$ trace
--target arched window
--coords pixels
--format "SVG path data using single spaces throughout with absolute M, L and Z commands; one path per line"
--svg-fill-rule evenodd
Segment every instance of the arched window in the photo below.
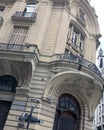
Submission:
M 9 75 L 0 77 L 0 91 L 13 92 L 17 91 L 16 90 L 17 82 L 15 78 L 11 76 L 7 76 Z
M 62 94 L 59 98 L 58 105 L 56 111 L 54 123 L 53 130 L 79 130 L 80 126 L 80 107 L 78 103 L 74 97 L 68 94 Z
M 0 77 L 0 93 L 5 92 L 6 92 L 7 95 L 7 92 L 15 93 L 16 92 L 17 82 L 15 78 L 11 76 L 7 75 L 5 76 Z M 0 130 L 3 130 L 5 124 L 8 114 L 9 111 L 11 106 L 12 101 L 6 101 L 2 98 L 1 100 L 0 98 Z

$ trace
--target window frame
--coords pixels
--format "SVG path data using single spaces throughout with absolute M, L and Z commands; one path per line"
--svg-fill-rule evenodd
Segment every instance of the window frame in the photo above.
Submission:
M 76 28 L 78 27 L 76 26 L 75 25 L 71 23 L 69 26 L 67 37 L 67 42 L 66 43 L 71 45 L 71 46 L 76 48 L 77 51 L 83 52 L 84 50 L 85 37 L 80 30 L 81 29 Z M 76 35 L 76 38 L 74 38 L 74 35 Z

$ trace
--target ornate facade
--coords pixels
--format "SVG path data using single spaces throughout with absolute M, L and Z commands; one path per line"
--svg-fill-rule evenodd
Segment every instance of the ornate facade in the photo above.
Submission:
M 20 115 L 24 112 L 30 113 L 30 104 L 31 98 L 36 98 L 40 100 L 40 104 L 36 108 L 33 113 L 33 115 L 43 120 L 43 124 L 41 125 L 35 124 L 33 123 L 28 127 L 32 130 L 63 130 L 63 128 L 66 130 L 93 130 L 93 117 L 95 108 L 97 104 L 101 97 L 104 83 L 100 73 L 98 69 L 95 64 L 96 55 L 96 50 L 99 45 L 99 40 L 100 36 L 99 27 L 96 15 L 88 0 L 39 0 L 41 1 L 33 0 L 0 0 L 0 91 L 0 118 L 2 121 L 0 130 L 10 130 L 25 129 L 26 123 L 21 127 L 16 119 L 16 117 Z
M 99 102 L 95 110 L 94 127 L 94 130 L 103 130 L 104 128 L 104 92 L 103 90 L 103 94 L 100 101 Z M 98 63 L 98 68 L 100 69 L 101 73 L 101 74 L 104 80 L 104 53 L 102 49 L 100 48 L 99 52 L 98 50 L 98 55 L 97 59 Z

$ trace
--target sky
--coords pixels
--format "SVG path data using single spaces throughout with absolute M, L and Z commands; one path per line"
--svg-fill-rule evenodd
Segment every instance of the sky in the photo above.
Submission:
M 103 51 L 104 49 L 104 0 L 91 0 L 91 3 L 94 8 L 95 8 L 97 16 L 98 16 L 98 18 L 100 29 L 100 34 L 103 36 L 99 39 L 101 43 L 101 44 L 99 48 L 102 47 Z

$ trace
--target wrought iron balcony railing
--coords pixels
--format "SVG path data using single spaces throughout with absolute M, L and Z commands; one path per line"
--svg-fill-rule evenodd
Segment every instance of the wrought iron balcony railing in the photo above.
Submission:
M 81 66 L 83 66 L 97 74 L 101 77 L 101 74 L 99 70 L 95 64 L 87 60 L 82 57 L 77 56 L 68 54 L 69 53 L 65 53 L 57 55 L 57 60 L 62 60 L 71 62 L 79 64 Z
M 31 12 L 26 12 L 22 11 L 21 13 L 21 11 L 17 11 L 14 15 L 11 16 L 12 21 L 17 22 L 35 22 L 37 13 Z
M 7 3 L 5 4 L 9 3 L 13 3 L 17 0 L 0 0 L 0 3 Z
M 66 61 L 78 64 L 80 67 L 83 66 L 97 74 L 101 77 L 101 74 L 99 70 L 95 64 L 87 60 L 82 57 L 74 55 L 71 55 L 67 53 L 62 53 L 64 54 L 58 54 L 54 57 L 56 57 L 55 60 L 58 61 Z M 38 49 L 36 45 L 26 44 L 21 44 L 23 45 L 19 44 L 20 45 L 16 44 L 4 43 L 0 43 L 0 50 L 4 50 L 8 51 L 6 50 L 19 51 L 26 51 L 26 50 L 30 48 L 28 47 L 35 47 L 34 52 L 38 55 L 39 54 Z
M 13 51 L 24 50 L 24 49 L 29 47 L 28 46 L 27 44 L 21 44 L 23 45 L 19 44 L 20 45 L 16 44 L 4 43 L 0 43 L 0 50 L 15 50 Z

